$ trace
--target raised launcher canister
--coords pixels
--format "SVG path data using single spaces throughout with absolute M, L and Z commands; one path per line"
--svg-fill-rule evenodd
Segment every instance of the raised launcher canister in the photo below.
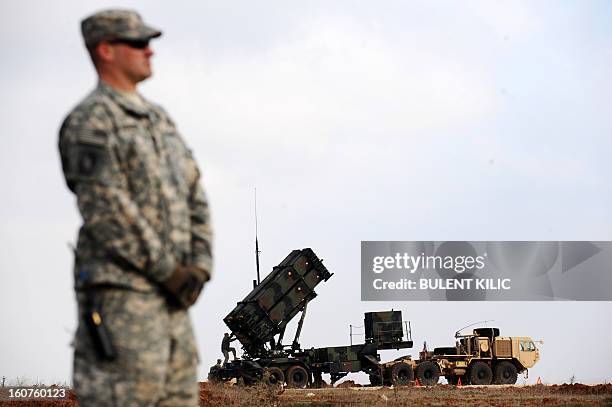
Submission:
M 280 343 L 286 326 L 298 312 L 303 311 L 309 301 L 316 297 L 314 289 L 321 281 L 326 281 L 332 276 L 322 262 L 310 248 L 300 250 L 294 250 L 259 284 L 223 319 L 226 324 L 241 343 L 248 356 L 254 358 L 267 356 L 269 352 L 264 345 L 274 340 L 274 336 L 278 334 Z

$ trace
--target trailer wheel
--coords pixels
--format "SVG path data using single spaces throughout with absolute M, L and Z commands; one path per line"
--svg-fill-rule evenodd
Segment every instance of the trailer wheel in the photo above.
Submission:
M 515 384 L 517 380 L 517 370 L 516 366 L 512 363 L 508 361 L 501 361 L 495 368 L 494 384 Z
M 263 379 L 265 384 L 272 386 L 283 386 L 285 381 L 285 377 L 283 372 L 280 368 L 276 367 L 270 367 L 265 369 Z
M 492 380 L 492 371 L 490 367 L 485 363 L 481 361 L 477 361 L 471 365 L 469 373 L 470 383 L 474 385 L 487 385 L 491 384 Z
M 258 382 L 259 380 L 257 377 L 246 373 L 244 373 L 237 379 L 237 383 L 240 385 L 246 386 L 250 386 Z
M 286 378 L 288 387 L 293 388 L 305 388 L 308 383 L 308 378 L 309 376 L 307 370 L 301 366 L 297 365 L 290 367 L 287 371 Z
M 208 374 L 207 378 L 210 383 L 218 383 L 220 382 L 219 377 L 219 373 L 220 368 L 213 367 L 215 369 L 211 368 Z
M 391 369 L 391 381 L 394 386 L 405 386 L 409 384 L 414 378 L 413 370 L 411 366 L 404 362 L 399 362 L 394 365 Z
M 440 373 L 438 366 L 434 362 L 430 361 L 425 361 L 418 364 L 416 370 L 416 375 L 419 381 L 423 385 L 432 386 L 438 383 L 439 379 Z
M 381 375 L 375 374 L 370 374 L 369 376 L 370 384 L 373 386 L 380 386 L 383 384 Z

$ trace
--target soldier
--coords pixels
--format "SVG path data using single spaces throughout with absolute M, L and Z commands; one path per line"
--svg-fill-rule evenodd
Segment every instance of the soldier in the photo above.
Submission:
M 192 154 L 177 131 L 173 122 L 162 108 L 144 99 L 136 90 L 137 84 L 151 76 L 150 58 L 153 54 L 148 42 L 162 33 L 146 25 L 135 11 L 107 10 L 96 13 L 82 21 L 81 27 L 84 40 L 99 78 L 98 86 L 67 116 L 60 129 L 59 146 L 63 170 L 68 187 L 76 196 L 83 223 L 79 231 L 74 272 L 79 321 L 74 343 L 73 385 L 82 406 L 196 406 L 199 400 L 196 373 L 198 355 L 192 327 L 187 310 L 196 300 L 212 271 L 212 237 L 207 199 L 200 183 L 200 173 Z
M 217 374 L 219 371 L 223 366 L 222 361 L 221 359 L 217 359 L 217 360 L 216 364 L 212 366 L 209 370 L 208 379 L 209 382 L 217 382 L 218 378 Z
M 236 359 L 236 351 L 234 347 L 230 347 L 230 342 L 234 342 L 237 338 L 233 338 L 226 332 L 222 341 L 221 348 L 224 358 L 223 367 L 228 362 L 229 358 L 229 354 L 230 350 L 233 354 L 234 358 L 235 361 Z

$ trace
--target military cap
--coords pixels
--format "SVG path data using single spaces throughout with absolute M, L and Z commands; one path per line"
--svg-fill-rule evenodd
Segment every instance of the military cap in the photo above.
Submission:
M 136 12 L 131 10 L 115 9 L 110 9 L 97 12 L 81 21 L 81 31 L 87 47 L 90 48 L 102 41 L 118 40 L 147 40 L 161 36 L 161 31 L 145 24 L 140 15 Z

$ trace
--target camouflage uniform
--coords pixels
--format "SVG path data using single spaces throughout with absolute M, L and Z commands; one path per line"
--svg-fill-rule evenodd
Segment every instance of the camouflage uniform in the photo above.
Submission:
M 222 354 L 224 355 L 224 359 L 223 366 L 228 362 L 229 358 L 229 354 L 230 350 L 233 354 L 234 358 L 235 361 L 236 357 L 236 350 L 234 347 L 230 347 L 230 343 L 236 340 L 236 338 L 230 339 L 230 337 L 226 332 L 222 341 L 221 348 Z
M 79 324 L 75 338 L 73 384 L 82 406 L 145 406 L 154 405 L 177 406 L 196 406 L 199 400 L 196 376 L 197 352 L 191 323 L 186 309 L 173 305 L 162 286 L 179 264 L 194 266 L 210 274 L 212 270 L 211 233 L 207 200 L 200 183 L 200 174 L 191 152 L 184 143 L 171 120 L 163 109 L 144 100 L 140 104 L 100 81 L 96 89 L 67 116 L 60 130 L 59 147 L 67 186 L 76 196 L 83 223 L 78 236 L 74 273 L 79 313 Z M 93 297 L 100 306 L 101 314 L 118 356 L 113 360 L 100 359 L 82 317 Z M 157 32 L 138 21 L 133 26 L 127 25 L 127 32 L 136 31 L 133 37 L 155 38 Z M 103 38 L 105 31 L 99 30 L 88 36 L 84 26 L 83 32 L 87 46 L 91 46 L 91 37 Z M 112 11 L 97 13 L 107 18 Z M 119 11 L 133 17 L 136 13 Z

